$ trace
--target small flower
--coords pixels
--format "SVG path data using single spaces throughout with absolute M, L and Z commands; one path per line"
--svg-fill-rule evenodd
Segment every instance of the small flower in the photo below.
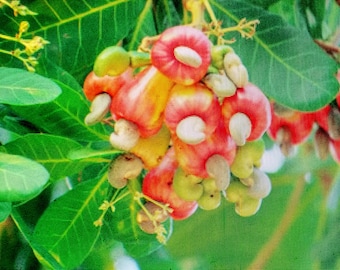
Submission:
M 21 39 L 20 42 L 22 44 L 25 46 L 25 51 L 27 55 L 31 55 L 43 48 L 47 44 L 49 44 L 49 42 L 41 37 L 40 36 L 36 36 L 32 39 Z

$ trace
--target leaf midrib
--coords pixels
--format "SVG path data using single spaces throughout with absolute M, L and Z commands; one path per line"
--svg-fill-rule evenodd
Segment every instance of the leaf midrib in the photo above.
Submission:
M 115 6 L 124 3 L 130 2 L 132 0 L 118 0 L 114 2 L 110 2 L 104 5 L 99 6 L 95 8 L 92 8 L 85 12 L 77 14 L 74 16 L 70 17 L 66 19 L 63 19 L 55 23 L 50 24 L 46 26 L 41 26 L 39 29 L 30 31 L 31 32 L 27 32 L 25 36 L 30 36 L 37 32 L 46 31 L 52 28 L 54 28 L 59 27 L 59 26 L 70 22 L 79 20 L 90 15 Z M 54 13 L 57 18 L 59 18 L 59 14 L 55 11 L 53 7 L 50 7 L 51 11 Z M 35 19 L 39 22 L 37 18 Z

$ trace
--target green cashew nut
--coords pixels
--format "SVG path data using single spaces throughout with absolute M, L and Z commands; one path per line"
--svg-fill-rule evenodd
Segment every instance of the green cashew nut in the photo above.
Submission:
M 106 75 L 113 76 L 117 76 L 124 72 L 130 65 L 130 56 L 128 52 L 124 48 L 117 46 L 111 46 L 103 50 L 97 57 L 94 64 L 93 71 L 97 76 L 102 77 Z

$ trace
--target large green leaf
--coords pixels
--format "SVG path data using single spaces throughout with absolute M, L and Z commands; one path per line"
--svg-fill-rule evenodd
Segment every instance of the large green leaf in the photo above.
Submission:
M 12 154 L 21 155 L 36 161 L 43 165 L 49 172 L 51 180 L 58 180 L 64 177 L 78 173 L 87 166 L 93 163 L 106 161 L 103 159 L 84 159 L 72 160 L 68 158 L 69 151 L 78 150 L 83 148 L 80 144 L 73 140 L 68 138 L 53 135 L 43 134 L 28 134 L 12 142 L 0 147 L 0 151 L 6 152 Z
M 72 74 L 77 74 L 92 65 L 97 54 L 106 47 L 113 45 L 127 36 L 134 27 L 139 14 L 145 4 L 145 0 L 122 0 L 108 1 L 104 0 L 88 1 L 60 1 L 58 0 L 46 1 L 37 0 L 30 3 L 30 8 L 39 14 L 29 21 L 31 26 L 28 36 L 33 34 L 42 36 L 50 42 L 46 47 L 43 52 L 49 59 L 70 72 Z
M 24 70 L 13 68 L 0 67 L 0 103 L 15 105 L 28 105 L 46 103 L 51 101 L 55 99 L 61 92 L 60 87 L 50 79 L 44 77 Z
M 0 201 L 5 201 L 9 202 L 16 201 L 22 201 L 31 199 L 39 194 L 43 189 L 49 178 L 49 174 L 43 166 L 36 162 L 21 156 L 8 154 L 4 153 L 0 153 Z
M 100 212 L 98 209 L 106 196 L 107 182 L 105 174 L 99 179 L 95 179 L 84 182 L 52 203 L 47 209 L 39 220 L 35 228 L 32 238 L 33 247 L 38 246 L 50 255 L 61 265 L 62 269 L 72 269 L 78 266 L 86 257 L 91 250 L 99 235 L 100 229 L 94 226 L 93 222 L 98 219 Z M 50 260 L 40 252 L 35 250 L 41 262 L 48 265 Z
M 318 109 L 332 101 L 338 91 L 338 83 L 334 75 L 337 71 L 337 67 L 334 61 L 329 57 L 313 42 L 308 33 L 297 29 L 284 22 L 280 16 L 272 14 L 262 9 L 251 5 L 243 1 L 222 1 L 210 0 L 216 12 L 216 16 L 223 21 L 224 26 L 237 24 L 239 20 L 245 17 L 249 20 L 254 19 L 259 19 L 260 23 L 257 28 L 256 34 L 251 41 L 238 37 L 237 42 L 232 45 L 235 50 L 241 57 L 250 74 L 250 80 L 261 88 L 267 96 L 288 107 L 303 111 L 313 111 Z

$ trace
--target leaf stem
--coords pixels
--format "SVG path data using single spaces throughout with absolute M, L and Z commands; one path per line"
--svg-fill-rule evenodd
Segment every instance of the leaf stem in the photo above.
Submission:
M 123 188 L 125 189 L 117 189 L 112 196 L 110 200 L 111 201 L 106 200 L 103 202 L 99 208 L 99 210 L 102 210 L 102 212 L 99 218 L 95 221 L 94 222 L 95 227 L 102 226 L 104 217 L 109 209 L 111 209 L 112 212 L 115 212 L 115 204 L 124 198 L 131 193 L 129 189 Z M 121 192 L 125 191 L 124 192 L 124 193 Z
M 252 270 L 263 269 L 265 265 L 279 245 L 285 234 L 291 226 L 293 222 L 298 211 L 298 205 L 302 195 L 304 188 L 305 184 L 305 180 L 302 178 L 297 181 L 297 182 L 292 194 L 291 195 L 286 207 L 286 210 L 279 223 L 279 224 L 274 232 L 271 237 L 258 253 L 248 268 L 248 270 Z
M 213 23 L 217 25 L 218 23 L 218 21 L 212 8 L 209 2 L 209 0 L 203 0 L 203 3 L 209 15 L 209 16 Z
M 18 37 L 7 36 L 9 35 L 0 34 L 0 38 L 6 40 L 16 42 L 20 42 L 20 39 L 16 38 Z

